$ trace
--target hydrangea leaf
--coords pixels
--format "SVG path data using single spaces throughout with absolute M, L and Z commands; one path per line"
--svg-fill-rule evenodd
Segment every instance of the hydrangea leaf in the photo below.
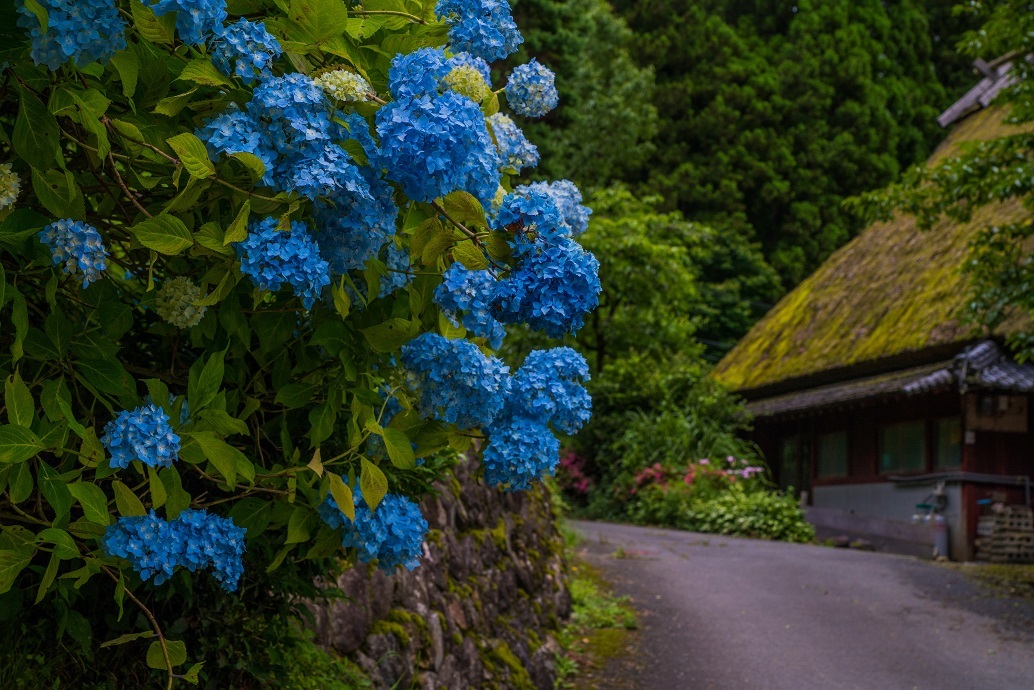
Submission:
M 35 552 L 35 548 L 30 544 L 22 545 L 16 549 L 10 549 L 0 550 L 0 595 L 10 590 L 17 576 L 30 562 Z
M 376 352 L 393 352 L 412 339 L 419 333 L 421 327 L 419 322 L 401 318 L 393 318 L 381 324 L 363 329 L 362 332 L 367 341 Z
M 183 222 L 174 216 L 164 214 L 149 218 L 133 226 L 131 232 L 143 246 L 165 255 L 178 255 L 194 244 L 193 237 Z
M 162 670 L 167 669 L 165 653 L 159 640 L 154 640 L 148 648 L 146 659 L 149 667 Z M 174 667 L 181 665 L 186 662 L 186 646 L 183 641 L 173 640 L 165 640 L 165 647 L 168 653 L 169 662 Z
M 33 432 L 26 427 L 15 425 L 2 425 L 0 429 L 0 464 L 13 464 L 22 463 L 44 450 L 44 446 Z
M 203 179 L 215 174 L 215 168 L 209 157 L 204 143 L 194 134 L 188 132 L 171 137 L 166 141 L 169 145 L 178 155 L 182 164 L 193 177 Z
M 116 480 L 112 485 L 114 490 L 116 506 L 118 511 L 121 516 L 136 516 L 145 515 L 146 511 L 142 503 L 139 499 L 127 485 L 120 481 Z
M 20 106 L 12 137 L 12 145 L 18 156 L 37 169 L 48 169 L 59 155 L 60 129 L 54 116 L 36 96 L 23 89 L 20 94 Z
M 87 520 L 94 523 L 106 526 L 110 523 L 110 517 L 107 505 L 107 499 L 102 489 L 95 484 L 82 481 L 77 481 L 68 485 L 69 491 L 79 503 Z
M 9 423 L 27 428 L 31 426 L 35 412 L 35 404 L 32 396 L 27 386 L 20 376 L 20 372 L 16 372 L 5 380 L 5 402 Z
M 212 62 L 211 59 L 194 59 L 185 65 L 178 78 L 178 80 L 188 81 L 202 85 L 220 87 L 233 87 L 233 82 L 219 71 Z
M 478 200 L 472 195 L 464 191 L 455 191 L 444 197 L 443 206 L 449 217 L 461 224 L 468 226 L 484 227 L 488 225 L 484 210 Z
M 329 490 L 334 500 L 342 514 L 350 520 L 355 521 L 355 509 L 354 498 L 351 490 L 338 474 L 328 473 Z
M 415 469 L 416 465 L 414 452 L 410 440 L 402 430 L 391 427 L 384 429 L 383 436 L 385 446 L 390 460 L 394 466 L 401 469 L 410 470 Z
M 111 63 L 115 68 L 119 75 L 122 85 L 122 89 L 123 95 L 127 98 L 132 98 L 136 90 L 140 69 L 140 64 L 139 60 L 134 52 L 130 50 L 124 50 L 116 53 L 111 59 Z
M 32 172 L 32 185 L 37 197 L 46 209 L 59 218 L 81 218 L 85 213 L 85 201 L 73 174 L 69 171 L 48 170 L 42 173 L 34 168 Z
M 361 470 L 359 482 L 361 491 L 364 499 L 370 507 L 374 511 L 387 493 L 388 487 L 387 479 L 382 470 L 365 458 L 361 459 Z
M 172 44 L 174 40 L 176 17 L 172 12 L 157 18 L 151 8 L 146 6 L 138 0 L 131 0 L 131 11 L 135 28 L 144 39 L 159 44 Z
M 463 264 L 467 269 L 474 270 L 484 270 L 488 268 L 489 264 L 488 260 L 480 248 L 474 245 L 472 241 L 467 240 L 456 244 L 452 249 L 453 258 Z

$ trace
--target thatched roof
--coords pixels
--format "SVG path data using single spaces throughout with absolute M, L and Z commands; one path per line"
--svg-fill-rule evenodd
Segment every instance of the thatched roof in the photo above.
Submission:
M 944 220 L 927 232 L 918 231 L 913 217 L 901 215 L 889 222 L 874 224 L 828 258 L 818 270 L 784 297 L 719 363 L 712 374 L 718 381 L 753 398 L 908 366 L 914 366 L 954 356 L 960 346 L 982 336 L 963 325 L 960 317 L 967 295 L 967 278 L 961 270 L 968 256 L 968 243 L 976 231 L 990 224 L 1017 221 L 1028 215 L 1018 201 L 981 208 L 967 224 Z M 979 111 L 959 123 L 927 163 L 932 166 L 954 153 L 966 142 L 990 139 L 1016 130 L 1004 124 L 1000 108 Z

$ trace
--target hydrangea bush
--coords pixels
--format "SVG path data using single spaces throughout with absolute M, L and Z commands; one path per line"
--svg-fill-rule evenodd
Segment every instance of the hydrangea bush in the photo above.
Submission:
M 173 680 L 197 681 L 199 664 L 187 669 L 183 643 L 171 639 L 145 602 L 187 596 L 209 574 L 226 592 L 247 592 L 253 580 L 291 564 L 340 562 L 343 556 L 391 570 L 418 566 L 427 526 L 416 503 L 465 451 L 482 452 L 485 482 L 505 490 L 523 490 L 557 467 L 560 434 L 575 433 L 590 417 L 585 360 L 567 347 L 534 352 L 521 364 L 496 358 L 507 324 L 525 324 L 556 338 L 577 330 L 599 299 L 598 263 L 576 242 L 590 214 L 571 182 L 521 184 L 518 174 L 538 163 L 538 153 L 519 130 L 520 116 L 540 117 L 558 104 L 551 72 L 534 60 L 495 86 L 490 63 L 511 56 L 522 41 L 505 0 L 82 0 L 17 0 L 1 17 L 0 70 L 0 375 L 5 378 L 0 444 L 0 613 L 27 616 L 28 599 L 59 600 L 66 619 L 84 590 L 104 584 L 118 611 L 131 599 L 146 627 L 110 644 L 152 638 L 146 660 Z

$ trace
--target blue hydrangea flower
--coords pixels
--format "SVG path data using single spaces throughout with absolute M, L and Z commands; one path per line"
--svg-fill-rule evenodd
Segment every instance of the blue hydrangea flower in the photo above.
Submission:
M 186 509 L 171 524 L 172 539 L 177 543 L 178 563 L 192 572 L 211 567 L 215 578 L 225 591 L 235 591 L 243 571 L 242 559 L 245 548 L 244 538 L 246 530 L 235 525 L 231 518 L 225 518 L 200 510 Z
M 50 246 L 53 265 L 64 264 L 64 271 L 69 274 L 83 273 L 83 288 L 99 279 L 107 268 L 106 259 L 109 254 L 97 229 L 83 222 L 70 219 L 62 219 L 49 224 L 37 234 L 40 241 Z
M 319 201 L 314 208 L 314 218 L 318 231 L 316 239 L 332 273 L 336 275 L 363 268 L 368 260 L 376 256 L 381 248 L 395 234 L 398 209 L 394 202 L 394 192 L 390 185 L 375 176 L 367 166 L 359 169 L 370 192 L 368 196 L 340 194 Z
M 601 287 L 598 275 L 599 264 L 595 257 L 569 238 L 563 238 L 555 244 L 538 243 L 534 251 L 528 251 L 508 277 L 496 283 L 492 304 L 494 316 L 504 323 L 526 323 L 533 329 L 543 331 L 549 336 L 558 338 L 567 333 L 574 333 L 582 327 L 585 315 L 593 310 L 598 304 Z
M 536 146 L 527 139 L 511 118 L 501 113 L 496 113 L 488 118 L 488 122 L 491 127 L 503 165 L 514 169 L 518 172 L 525 168 L 535 167 L 539 161 L 539 155 Z
M 100 439 L 111 455 L 110 465 L 114 468 L 126 468 L 134 460 L 138 460 L 151 467 L 170 467 L 177 458 L 180 448 L 180 437 L 172 431 L 169 418 L 162 408 L 153 404 L 149 404 L 122 412 L 105 426 L 105 435 Z
M 459 312 L 463 312 L 462 321 L 465 328 L 476 336 L 485 338 L 493 349 L 499 349 L 506 334 L 504 326 L 491 315 L 490 304 L 495 279 L 488 270 L 469 270 L 460 263 L 455 261 L 443 275 L 443 282 L 436 290 L 434 300 L 455 323 Z
M 108 526 L 101 540 L 102 547 L 108 556 L 127 559 L 139 576 L 145 581 L 153 577 L 155 585 L 161 585 L 171 577 L 179 562 L 179 542 L 173 538 L 172 529 L 169 523 L 157 516 L 153 508 L 147 516 L 120 517 L 114 524 Z
M 449 71 L 443 49 L 427 47 L 407 54 L 399 54 L 394 57 L 389 68 L 389 90 L 394 99 L 398 99 L 437 94 L 441 80 Z
M 498 359 L 486 356 L 471 342 L 464 340 L 450 340 L 433 333 L 424 333 L 402 347 L 402 362 L 415 377 L 416 386 L 420 394 L 423 414 L 465 429 L 486 426 L 502 410 L 509 387 L 509 369 Z
M 196 134 L 205 144 L 211 158 L 216 161 L 221 154 L 249 153 L 259 158 L 266 167 L 262 181 L 268 187 L 273 185 L 276 160 L 277 154 L 269 145 L 263 133 L 264 125 L 249 114 L 238 109 L 235 104 L 231 104 L 223 113 L 208 121 Z
M 513 192 L 526 196 L 536 193 L 544 193 L 549 195 L 557 205 L 572 236 L 578 236 L 587 231 L 591 209 L 581 204 L 582 196 L 576 185 L 568 180 L 561 180 L 551 183 L 537 182 L 517 187 Z
M 505 58 L 517 50 L 523 39 L 512 17 L 509 3 L 505 0 L 439 0 L 436 6 L 436 14 L 444 18 L 449 26 L 449 37 L 451 46 L 454 50 L 467 52 L 490 62 Z
M 0 164 L 0 211 L 14 204 L 20 194 L 21 188 L 21 178 L 13 169 L 11 163 Z
M 542 243 L 555 244 L 570 234 L 570 229 L 564 221 L 563 216 L 552 195 L 539 190 L 527 190 L 526 192 L 509 194 L 504 198 L 496 217 L 495 226 L 510 233 L 514 256 L 519 258 L 530 252 L 538 252 Z
M 507 401 L 507 409 L 516 415 L 550 424 L 566 434 L 575 434 L 591 417 L 591 398 L 581 382 L 590 379 L 588 366 L 583 356 L 569 347 L 559 347 L 547 350 L 535 350 L 528 355 L 512 381 L 511 394 Z
M 410 254 L 408 250 L 397 246 L 394 242 L 387 245 L 385 264 L 388 270 L 388 274 L 380 279 L 380 297 L 387 296 L 409 284 L 412 279 L 412 268 L 410 262 Z
M 449 91 L 439 96 L 422 96 L 396 100 L 379 109 L 376 115 L 376 127 L 382 146 L 380 161 L 386 167 L 388 178 L 402 185 L 404 192 L 413 200 L 428 202 L 457 190 L 463 190 L 475 195 L 487 208 L 499 185 L 499 159 L 479 106 L 466 97 Z
M 285 283 L 291 286 L 295 294 L 302 298 L 306 309 L 310 309 L 324 287 L 330 284 L 328 263 L 321 257 L 319 248 L 303 222 L 292 221 L 290 231 L 278 231 L 276 218 L 267 218 L 250 225 L 248 238 L 235 246 L 241 262 L 241 269 L 260 290 L 278 291 Z
M 176 12 L 176 27 L 180 38 L 183 42 L 196 46 L 204 44 L 206 40 L 221 28 L 227 16 L 226 0 L 158 0 L 152 7 L 155 15 L 160 17 L 170 12 Z
M 246 85 L 258 79 L 270 77 L 272 61 L 283 52 L 278 40 L 266 31 L 264 23 L 250 21 L 242 17 L 237 22 L 218 29 L 211 50 L 213 63 L 220 71 L 229 76 L 238 75 Z
M 351 155 L 338 145 L 328 142 L 316 142 L 296 152 L 276 167 L 279 173 L 275 177 L 278 187 L 286 191 L 296 191 L 312 201 L 321 196 L 328 196 L 341 192 L 347 192 L 346 196 L 353 196 L 368 200 L 372 200 L 368 183 L 352 160 Z
M 201 510 L 186 509 L 175 520 L 168 522 L 159 518 L 153 509 L 147 516 L 122 517 L 107 528 L 101 542 L 108 556 L 126 558 L 145 581 L 154 576 L 154 585 L 161 585 L 171 577 L 177 567 L 186 567 L 192 572 L 209 567 L 213 568 L 213 574 L 225 591 L 235 591 L 243 571 L 244 529 L 236 526 L 230 518 L 223 518 Z
M 255 88 L 252 99 L 247 106 L 247 110 L 254 118 L 269 123 L 273 130 L 271 134 L 274 138 L 273 147 L 282 154 L 286 154 L 301 141 L 330 140 L 331 134 L 330 111 L 323 90 L 308 76 L 298 73 L 291 73 L 283 76 L 267 79 Z
M 559 96 L 554 83 L 554 73 L 533 58 L 529 63 L 516 67 L 511 74 L 505 89 L 508 104 L 518 114 L 530 117 L 542 117 L 557 106 Z
M 106 61 L 117 52 L 126 48 L 125 31 L 126 23 L 119 13 L 115 0 L 37 0 L 48 15 L 48 27 L 45 35 L 41 30 L 38 19 L 24 4 L 24 0 L 17 0 L 16 7 L 20 14 L 17 25 L 27 29 L 31 40 L 31 56 L 36 65 L 46 65 L 52 72 L 71 58 L 79 67 L 98 60 Z
M 328 496 L 318 509 L 320 515 L 328 525 L 336 529 L 342 529 L 342 545 L 346 548 L 355 548 L 360 561 L 365 563 L 376 561 L 380 569 L 392 573 L 399 565 L 411 570 L 418 566 L 428 525 L 416 504 L 404 496 L 389 494 L 385 496 L 375 510 L 371 510 L 358 487 L 352 490 L 355 507 L 355 518 L 354 522 L 342 514 L 332 496 Z
M 544 475 L 553 473 L 559 461 L 559 441 L 545 424 L 537 420 L 507 414 L 501 416 L 486 429 L 489 444 L 484 451 L 482 459 L 485 480 L 489 485 L 502 487 L 509 491 L 525 490 Z

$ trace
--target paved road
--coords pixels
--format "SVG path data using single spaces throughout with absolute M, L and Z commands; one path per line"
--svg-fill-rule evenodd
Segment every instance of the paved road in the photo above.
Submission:
M 600 690 L 634 688 L 646 690 L 914 690 L 1034 690 L 1034 604 L 991 595 L 955 571 L 906 557 L 816 546 L 776 543 L 603 523 L 572 522 L 585 539 L 580 548 L 585 559 L 600 568 L 618 594 L 629 595 L 641 613 L 635 654 L 611 661 L 591 684 Z

